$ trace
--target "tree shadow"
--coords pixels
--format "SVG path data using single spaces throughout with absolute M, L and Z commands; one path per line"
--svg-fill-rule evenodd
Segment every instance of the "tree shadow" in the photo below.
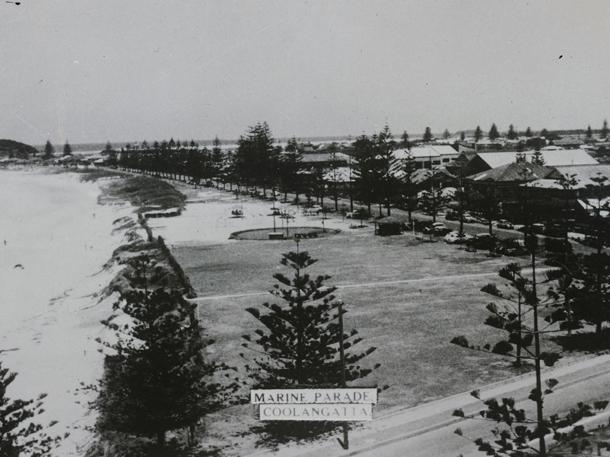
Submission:
M 272 421 L 252 427 L 250 431 L 257 434 L 258 438 L 256 442 L 256 447 L 266 447 L 275 450 L 281 445 L 292 442 L 301 443 L 308 443 L 323 438 L 328 438 L 340 432 L 343 423 L 322 421 L 320 422 L 305 421 L 301 422 L 289 421 Z
M 561 346 L 563 350 L 568 351 L 594 353 L 610 350 L 610 328 L 602 330 L 601 334 L 597 335 L 593 332 L 580 332 L 572 333 L 572 335 L 562 335 L 551 338 L 551 340 Z

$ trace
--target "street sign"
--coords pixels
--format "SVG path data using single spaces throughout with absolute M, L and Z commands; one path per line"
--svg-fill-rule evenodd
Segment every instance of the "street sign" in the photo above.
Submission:
M 259 419 L 264 421 L 372 421 L 372 405 L 377 403 L 377 388 L 304 388 L 302 389 L 259 389 L 251 391 L 251 403 L 259 406 Z

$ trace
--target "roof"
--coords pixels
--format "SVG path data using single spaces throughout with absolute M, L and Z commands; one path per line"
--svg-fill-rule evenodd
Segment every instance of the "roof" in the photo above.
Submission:
M 303 153 L 301 157 L 302 157 L 301 162 L 304 163 L 312 163 L 329 162 L 333 161 L 332 155 L 329 153 Z M 342 161 L 347 162 L 350 157 L 346 154 L 338 152 L 334 154 L 334 161 Z
M 597 164 L 595 165 L 563 166 L 557 166 L 556 169 L 562 174 L 568 177 L 574 175 L 578 182 L 575 188 L 583 188 L 587 186 L 591 186 L 598 185 L 591 179 L 600 176 L 608 178 L 610 185 L 610 164 Z
M 582 208 L 591 213 L 595 214 L 599 208 L 599 215 L 603 217 L 607 217 L 610 215 L 610 211 L 608 209 L 610 205 L 610 196 L 605 198 L 600 200 L 600 199 L 591 198 L 585 199 L 578 199 L 578 203 Z
M 541 150 L 540 152 L 544 160 L 545 165 L 550 166 L 585 165 L 593 165 L 599 163 L 585 151 L 580 149 L 556 149 L 554 150 Z M 481 152 L 476 155 L 491 167 L 492 169 L 515 161 L 517 153 L 516 151 L 511 151 L 507 152 Z M 523 153 L 530 162 L 534 151 L 525 151 Z
M 449 178 L 454 178 L 456 177 L 444 168 L 439 168 L 432 170 L 423 168 L 425 169 L 419 169 L 414 171 L 411 176 L 412 182 L 417 185 L 423 184 L 428 180 L 432 178 L 443 177 L 442 175 Z
M 401 224 L 405 222 L 407 220 L 404 216 L 390 215 L 392 216 L 387 216 L 377 219 L 375 222 L 380 225 L 389 224 Z
M 500 182 L 523 181 L 531 181 L 556 176 L 557 172 L 553 167 L 539 165 L 528 162 L 514 162 L 483 171 L 474 175 L 467 177 L 473 181 L 489 181 Z
M 424 145 L 414 147 L 410 149 L 404 148 L 396 149 L 393 153 L 395 158 L 402 160 L 408 158 L 409 150 L 413 158 L 424 158 L 437 157 L 451 155 L 457 156 L 458 152 L 451 145 L 434 144 Z

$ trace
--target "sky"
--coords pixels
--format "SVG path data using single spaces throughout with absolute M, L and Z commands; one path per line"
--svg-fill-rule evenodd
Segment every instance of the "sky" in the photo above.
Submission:
M 56 143 L 154 140 L 172 137 L 176 139 L 236 138 L 256 122 L 267 120 L 275 137 L 356 135 L 378 131 L 387 123 L 394 133 L 421 133 L 428 125 L 436 132 L 481 128 L 487 131 L 493 121 L 504 131 L 511 122 L 519 129 L 599 127 L 610 114 L 610 3 L 606 0 L 571 1 L 557 0 L 417 0 L 22 0 L 19 6 L 1 0 L 0 7 L 0 136 L 39 145 L 49 139 Z

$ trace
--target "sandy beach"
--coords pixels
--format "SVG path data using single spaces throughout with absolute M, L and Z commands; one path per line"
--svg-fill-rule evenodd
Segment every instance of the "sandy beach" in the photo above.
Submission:
M 47 173 L 40 171 L 4 171 L 0 172 L 0 206 L 3 216 L 0 220 L 0 349 L 4 351 L 1 355 L 4 366 L 19 374 L 8 393 L 14 398 L 32 398 L 43 392 L 47 393 L 44 415 L 38 417 L 39 422 L 45 424 L 55 419 L 58 423 L 48 431 L 59 435 L 67 431 L 71 434 L 54 453 L 58 456 L 81 455 L 90 438 L 90 433 L 83 428 L 94 423 L 94 418 L 86 406 L 90 396 L 78 391 L 80 383 L 91 384 L 101 375 L 102 355 L 98 352 L 99 344 L 94 341 L 104 329 L 99 321 L 111 312 L 112 299 L 101 301 L 96 295 L 112 278 L 116 271 L 103 270 L 103 265 L 122 241 L 122 233 L 112 234 L 114 220 L 133 211 L 129 205 L 99 205 L 97 201 L 100 194 L 99 183 L 83 183 L 75 173 Z

